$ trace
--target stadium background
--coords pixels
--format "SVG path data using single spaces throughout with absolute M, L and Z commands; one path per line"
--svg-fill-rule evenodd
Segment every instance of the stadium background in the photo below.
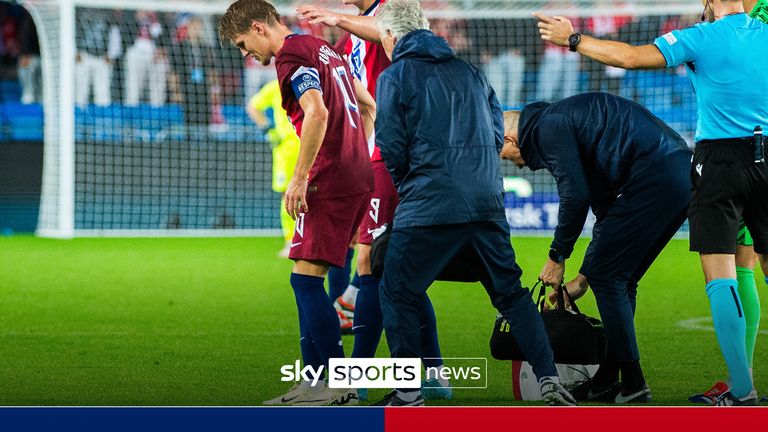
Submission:
M 275 75 L 215 40 L 215 19 L 228 3 L 196 1 L 27 0 L 20 5 L 0 1 L 0 217 L 0 261 L 5 264 L 0 275 L 0 355 L 7 363 L 0 373 L 0 404 L 253 404 L 280 392 L 279 366 L 297 359 L 295 306 L 286 280 L 291 264 L 276 257 L 279 195 L 271 191 L 271 154 L 264 132 L 251 123 L 243 109 L 246 100 Z M 424 0 L 436 33 L 447 38 L 461 57 L 484 69 L 506 108 L 538 100 L 554 100 L 583 91 L 610 91 L 646 105 L 691 142 L 695 125 L 695 98 L 683 70 L 627 72 L 602 66 L 540 41 L 531 12 L 539 10 L 570 16 L 582 32 L 638 44 L 698 21 L 700 1 L 560 1 Z M 724 370 L 713 336 L 696 256 L 685 252 L 685 241 L 671 243 L 642 285 L 637 329 L 658 403 L 676 404 L 722 377 Z M 506 176 L 523 177 L 531 186 L 530 193 L 508 194 L 507 204 L 513 239 L 529 284 L 546 256 L 549 235 L 556 224 L 556 190 L 550 176 L 503 165 Z M 445 356 L 488 355 L 487 340 L 494 314 L 481 289 L 456 284 L 437 284 L 433 290 Z M 488 391 L 457 393 L 456 404 L 509 404 L 509 364 L 493 361 Z M 40 80 L 30 102 L 19 79 L 19 66 L 36 57 L 34 47 L 28 47 L 30 16 L 40 38 Z M 335 41 L 341 32 L 295 20 L 292 7 L 306 2 L 277 2 L 287 22 L 299 31 Z M 767 358 L 765 346 L 758 342 L 756 365 Z M 313 3 L 339 10 L 340 1 L 322 0 Z M 40 237 L 72 237 L 77 239 L 60 243 Z M 92 238 L 154 236 L 158 239 Z M 168 236 L 211 237 L 202 239 L 172 239 Z M 595 314 L 592 298 L 582 301 Z M 756 370 L 758 389 L 765 374 Z M 37 231 L 39 237 L 13 234 Z M 569 262 L 570 275 L 578 265 Z

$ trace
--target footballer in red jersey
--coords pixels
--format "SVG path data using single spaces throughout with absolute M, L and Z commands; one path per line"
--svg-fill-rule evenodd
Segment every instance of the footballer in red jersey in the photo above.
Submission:
M 334 13 L 324 9 L 312 6 L 300 6 L 297 10 L 301 18 L 312 23 L 321 23 L 331 26 L 336 26 L 348 32 L 336 43 L 337 50 L 344 52 L 352 73 L 368 89 L 369 93 L 375 97 L 377 78 L 391 63 L 379 41 L 379 35 L 372 18 L 385 0 L 341 0 L 345 4 L 355 5 L 359 10 L 361 15 L 356 16 Z M 358 271 L 361 275 L 370 273 L 369 248 L 375 236 L 383 232 L 391 225 L 397 203 L 397 193 L 390 176 L 384 164 L 378 149 L 371 140 L 369 144 L 375 179 L 375 190 L 371 197 L 368 211 L 360 228 L 359 242 L 363 247 L 359 254 Z
M 391 227 L 398 202 L 398 195 L 390 174 L 385 165 L 378 148 L 371 139 L 369 146 L 375 181 L 375 189 L 371 196 L 367 211 L 360 226 L 357 269 L 360 279 L 360 289 L 354 309 L 354 324 L 352 328 L 355 338 L 352 357 L 365 358 L 375 355 L 382 329 L 381 313 L 378 298 L 379 279 L 372 276 L 370 254 L 372 241 Z M 342 0 L 343 4 L 356 6 L 360 12 L 358 16 L 336 13 L 314 6 L 298 6 L 297 11 L 300 18 L 312 24 L 322 24 L 339 27 L 347 32 L 335 45 L 336 50 L 344 53 L 352 72 L 367 88 L 371 95 L 376 96 L 376 84 L 379 76 L 391 63 L 381 43 L 379 31 L 374 22 L 374 17 L 386 0 Z M 427 359 L 423 363 L 428 367 L 442 367 L 442 362 L 437 334 L 435 314 L 431 302 L 427 297 L 420 314 L 421 324 L 425 335 L 422 339 L 422 352 Z M 422 394 L 427 399 L 451 399 L 452 393 L 448 380 L 431 380 L 424 383 Z
M 300 138 L 300 150 L 294 174 L 286 190 L 286 210 L 296 221 L 296 229 L 289 257 L 295 261 L 290 280 L 296 299 L 299 314 L 300 344 L 304 364 L 321 373 L 327 369 L 329 358 L 344 357 L 337 313 L 325 292 L 324 280 L 330 266 L 342 266 L 350 243 L 365 212 L 373 185 L 373 175 L 365 140 L 372 134 L 376 103 L 362 84 L 354 78 L 342 57 L 324 41 L 311 36 L 296 34 L 282 23 L 275 7 L 263 0 L 236 0 L 219 21 L 219 36 L 239 47 L 244 56 L 249 55 L 268 66 L 274 56 L 284 107 Z M 356 390 L 325 388 L 323 380 L 301 381 L 283 396 L 265 402 L 265 404 L 318 405 L 347 405 L 357 403 Z

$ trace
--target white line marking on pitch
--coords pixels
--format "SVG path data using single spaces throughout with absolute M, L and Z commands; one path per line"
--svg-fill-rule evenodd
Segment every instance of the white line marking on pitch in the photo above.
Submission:
M 678 321 L 676 324 L 678 327 L 689 330 L 705 331 L 710 332 L 714 332 L 713 321 L 711 317 L 700 317 L 698 318 L 694 318 Z M 758 331 L 759 334 L 768 334 L 768 330 L 763 329 Z

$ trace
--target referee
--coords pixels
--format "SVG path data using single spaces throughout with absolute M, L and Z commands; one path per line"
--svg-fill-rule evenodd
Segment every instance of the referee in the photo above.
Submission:
M 607 65 L 629 69 L 652 69 L 684 65 L 696 92 L 698 117 L 695 151 L 692 170 L 693 194 L 689 210 L 691 251 L 699 252 L 706 281 L 706 292 L 709 298 L 716 334 L 732 380 L 731 389 L 720 396 L 715 403 L 719 405 L 757 405 L 757 399 L 747 361 L 743 307 L 738 296 L 735 263 L 736 238 L 742 216 L 753 237 L 754 247 L 765 270 L 768 259 L 768 169 L 764 160 L 765 146 L 754 132 L 757 126 L 768 127 L 768 58 L 764 55 L 768 40 L 768 26 L 745 14 L 742 0 L 705 0 L 702 19 L 708 21 L 684 30 L 675 30 L 656 39 L 652 45 L 635 46 L 583 36 L 574 31 L 571 22 L 565 17 L 552 17 L 536 14 L 542 39 L 564 46 Z

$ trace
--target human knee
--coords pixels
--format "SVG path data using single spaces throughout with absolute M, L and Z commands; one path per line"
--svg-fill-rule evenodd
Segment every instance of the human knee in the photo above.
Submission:
M 752 246 L 748 246 L 738 245 L 736 250 L 736 254 L 735 258 L 736 266 L 744 268 L 753 269 L 757 261 L 757 257 Z

